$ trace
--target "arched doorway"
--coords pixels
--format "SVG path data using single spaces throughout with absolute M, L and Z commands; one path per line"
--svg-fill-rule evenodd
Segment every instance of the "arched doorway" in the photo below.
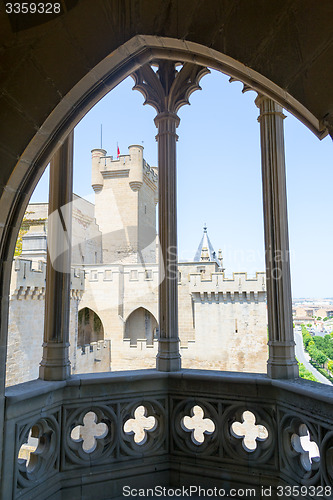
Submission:
M 100 340 L 104 340 L 104 330 L 102 322 L 100 318 L 94 311 L 87 307 L 85 307 L 79 311 L 78 316 L 78 346 L 83 346 Z
M 137 345 L 138 340 L 145 340 L 148 345 L 153 345 L 154 338 L 156 338 L 157 334 L 157 330 L 158 324 L 156 319 L 146 308 L 140 307 L 132 312 L 128 317 L 125 324 L 124 333 L 124 340 L 130 340 L 130 345 Z

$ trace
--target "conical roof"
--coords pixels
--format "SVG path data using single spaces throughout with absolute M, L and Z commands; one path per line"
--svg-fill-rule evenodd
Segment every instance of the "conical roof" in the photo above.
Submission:
M 194 258 L 194 262 L 216 262 L 220 266 L 221 264 L 210 240 L 207 231 L 207 227 L 205 223 L 203 230 L 203 235 L 197 250 Z

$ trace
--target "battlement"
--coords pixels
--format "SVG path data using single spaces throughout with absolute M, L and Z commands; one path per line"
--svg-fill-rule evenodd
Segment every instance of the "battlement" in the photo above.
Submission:
M 103 178 L 109 178 L 121 176 L 117 174 L 123 173 L 122 177 L 123 176 L 128 176 L 129 171 L 131 166 L 131 159 L 130 155 L 120 155 L 116 160 L 111 156 L 100 157 L 100 170 Z
M 147 160 L 143 160 L 143 164 L 144 174 L 150 181 L 157 185 L 158 183 L 158 176 L 157 167 L 152 167 L 145 161 Z
M 204 293 L 209 294 L 213 293 L 232 294 L 249 294 L 253 293 L 266 292 L 266 276 L 264 272 L 257 272 L 255 277 L 251 278 L 248 278 L 247 273 L 235 272 L 232 278 L 226 278 L 224 273 L 212 273 L 208 276 L 205 276 L 205 273 L 190 273 L 189 278 L 190 284 L 189 288 L 191 293 Z
M 251 303 L 266 302 L 266 291 L 227 291 L 223 292 L 215 290 L 209 291 L 198 290 L 192 293 L 192 298 L 196 301 L 212 303 L 223 303 L 227 304 L 241 303 L 239 304 L 247 303 Z
M 34 261 L 26 259 L 16 258 L 13 262 L 11 280 L 11 296 L 15 296 L 19 299 L 25 299 L 29 298 L 37 300 L 43 298 L 45 294 L 46 276 L 46 263 L 42 261 Z M 78 268 L 71 268 L 71 298 L 81 298 L 85 287 L 84 284 L 84 273 L 82 269 Z
M 107 156 L 107 151 L 102 149 L 96 149 L 92 150 L 92 186 L 95 192 L 99 192 L 104 188 L 104 179 L 123 178 L 129 178 L 129 184 L 133 191 L 138 191 L 144 181 L 154 190 L 157 190 L 158 178 L 157 169 L 152 168 L 143 158 L 143 146 L 137 145 L 128 146 L 129 154 L 121 155 L 115 159 L 111 156 Z
M 78 347 L 78 352 L 82 355 L 93 355 L 97 356 L 96 362 L 97 361 L 99 361 L 98 356 L 101 356 L 103 353 L 103 349 L 110 349 L 111 340 L 100 340 L 99 341 L 93 342 L 90 343 L 80 347 Z
M 156 263 L 144 265 L 134 263 L 125 265 L 120 264 L 102 264 L 88 265 L 84 266 L 85 279 L 91 282 L 95 282 L 112 281 L 116 280 L 119 275 L 123 275 L 126 283 L 142 283 L 145 281 L 158 281 L 158 266 Z
M 131 343 L 131 340 L 128 338 L 123 338 L 123 344 L 125 348 L 130 350 L 133 349 L 137 349 L 141 351 L 144 350 L 148 350 L 155 349 L 155 351 L 157 351 L 158 345 L 158 339 L 153 339 L 153 343 L 149 343 L 146 338 L 142 338 L 142 339 L 138 338 L 135 343 Z

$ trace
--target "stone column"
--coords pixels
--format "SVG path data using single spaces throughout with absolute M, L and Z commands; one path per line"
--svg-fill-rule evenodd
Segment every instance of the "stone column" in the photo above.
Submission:
M 159 349 L 157 357 L 157 369 L 161 371 L 175 371 L 181 369 L 181 359 L 179 351 L 178 322 L 178 273 L 177 250 L 177 206 L 176 167 L 176 142 L 178 138 L 175 128 L 179 125 L 180 119 L 175 113 L 163 112 L 157 115 L 154 121 L 158 129 L 158 133 L 156 137 L 158 144 L 159 198 L 159 228 L 160 254 L 159 258 L 160 276 L 165 275 L 164 279 L 160 280 L 159 291 Z
M 49 204 L 48 233 L 48 248 L 47 263 L 45 309 L 43 354 L 39 374 L 40 378 L 46 380 L 64 380 L 70 376 L 69 346 L 70 287 L 71 281 L 71 236 L 72 214 L 73 164 L 73 133 L 72 131 L 51 160 L 50 169 Z
M 205 74 L 209 73 L 209 69 L 186 62 L 178 72 L 175 61 L 155 61 L 159 69 L 155 72 L 149 64 L 145 65 L 132 75 L 135 81 L 134 89 L 138 90 L 145 96 L 145 104 L 150 104 L 156 109 L 157 115 L 154 121 L 157 128 L 159 185 L 159 230 L 160 248 L 159 267 L 160 271 L 159 300 L 159 345 L 157 359 L 157 369 L 161 371 L 176 371 L 181 369 L 181 359 L 179 351 L 178 322 L 178 280 L 177 235 L 176 146 L 177 138 L 176 129 L 180 122 L 177 112 L 182 105 L 189 104 L 188 100 L 191 93 L 200 88 L 199 81 Z
M 260 124 L 263 197 L 265 245 L 266 267 L 269 344 L 268 375 L 272 378 L 296 378 L 298 374 L 298 368 L 295 356 L 295 344 L 293 336 L 292 305 L 290 271 L 286 184 L 283 121 L 284 117 L 281 106 L 267 97 L 259 95 L 255 103 L 261 111 L 258 120 Z

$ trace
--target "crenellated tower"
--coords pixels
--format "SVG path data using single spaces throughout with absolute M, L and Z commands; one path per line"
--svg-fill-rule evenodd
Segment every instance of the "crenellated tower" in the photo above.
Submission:
M 150 167 L 143 157 L 143 146 L 137 145 L 132 145 L 128 147 L 129 154 L 121 155 L 116 159 L 107 155 L 107 151 L 103 149 L 92 149 L 92 184 L 95 194 L 95 217 L 103 236 L 103 263 L 110 263 L 152 263 L 156 262 L 156 207 L 158 196 L 158 180 L 157 169 Z

